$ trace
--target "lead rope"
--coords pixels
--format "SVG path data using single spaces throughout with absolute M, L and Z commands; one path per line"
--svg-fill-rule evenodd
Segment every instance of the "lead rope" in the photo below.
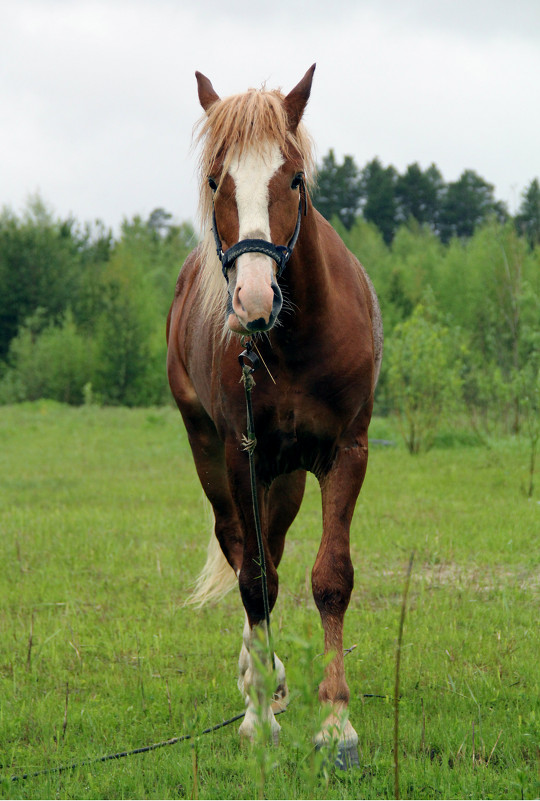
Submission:
M 272 666 L 275 667 L 273 649 L 271 645 L 270 624 L 270 611 L 268 595 L 266 564 L 259 509 L 254 458 L 254 454 L 257 443 L 255 432 L 251 394 L 252 390 L 255 385 L 253 374 L 259 363 L 259 358 L 253 351 L 253 343 L 249 339 L 243 342 L 245 349 L 238 358 L 242 371 L 241 381 L 244 385 L 246 402 L 247 424 L 247 435 L 243 435 L 242 440 L 243 449 L 248 453 L 251 491 L 255 528 L 258 550 L 258 554 L 263 602 L 264 618 L 266 625 L 266 633 L 267 645 Z

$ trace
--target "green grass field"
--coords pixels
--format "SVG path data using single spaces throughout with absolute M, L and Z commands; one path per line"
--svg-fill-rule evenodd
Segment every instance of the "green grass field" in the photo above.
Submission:
M 4 798 L 298 798 L 384 798 L 393 796 L 393 692 L 396 642 L 405 572 L 411 551 L 416 551 L 403 639 L 400 716 L 400 783 L 402 798 L 536 798 L 540 793 L 539 495 L 525 499 L 527 449 L 525 441 L 505 439 L 486 447 L 453 446 L 449 436 L 429 453 L 411 458 L 387 421 L 374 420 L 371 436 L 396 440 L 396 447 L 372 447 L 365 486 L 357 507 L 352 533 L 355 588 L 346 621 L 345 646 L 358 646 L 345 658 L 351 692 L 351 719 L 360 736 L 360 769 L 343 773 L 319 769 L 311 744 L 319 713 L 315 690 L 322 668 L 322 633 L 308 582 L 320 535 L 320 501 L 316 481 L 310 480 L 302 511 L 290 532 L 280 573 L 280 594 L 273 618 L 275 649 L 286 665 L 293 701 L 281 718 L 281 744 L 263 751 L 238 744 L 238 723 L 208 735 L 146 754 L 11 783 L 10 776 L 64 765 L 202 730 L 243 710 L 235 679 L 244 616 L 238 596 L 231 594 L 218 606 L 196 611 L 182 605 L 204 560 L 211 525 L 178 412 L 170 408 L 151 410 L 72 408 L 43 402 L 0 409 L 0 791 Z

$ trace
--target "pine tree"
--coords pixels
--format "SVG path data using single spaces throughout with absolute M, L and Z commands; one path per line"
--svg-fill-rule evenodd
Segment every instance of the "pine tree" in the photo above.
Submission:
M 359 182 L 359 171 L 352 157 L 345 156 L 342 165 L 338 164 L 333 149 L 324 158 L 317 174 L 317 184 L 312 194 L 314 204 L 320 213 L 329 220 L 334 216 L 338 218 L 349 231 L 354 224 L 359 209 L 361 192 Z
M 516 219 L 516 223 L 518 230 L 527 240 L 531 248 L 540 243 L 540 184 L 537 178 L 534 178 L 528 187 L 522 194 L 522 201 Z
M 361 184 L 363 200 L 363 215 L 365 219 L 376 224 L 383 236 L 385 242 L 389 244 L 392 240 L 398 223 L 397 214 L 396 186 L 398 175 L 394 167 L 383 167 L 379 159 L 375 158 L 365 166 L 361 175 Z

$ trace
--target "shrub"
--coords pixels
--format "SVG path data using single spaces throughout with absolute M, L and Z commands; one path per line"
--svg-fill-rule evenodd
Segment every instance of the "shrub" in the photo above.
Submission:
M 84 385 L 91 380 L 93 369 L 93 343 L 87 343 L 77 331 L 71 312 L 67 311 L 61 326 L 50 324 L 41 330 L 42 316 L 38 313 L 28 320 L 21 328 L 11 344 L 8 356 L 8 367 L 0 383 L 0 402 L 6 403 L 47 398 L 71 404 L 82 404 L 84 399 Z

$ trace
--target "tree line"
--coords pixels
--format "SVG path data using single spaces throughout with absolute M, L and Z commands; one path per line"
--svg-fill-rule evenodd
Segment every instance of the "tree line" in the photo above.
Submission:
M 447 183 L 434 163 L 424 170 L 416 163 L 410 164 L 402 175 L 392 166 L 383 166 L 377 157 L 359 169 L 351 156 L 345 156 L 340 164 L 331 149 L 320 164 L 314 196 L 315 205 L 328 220 L 336 216 L 348 230 L 352 227 L 359 216 L 377 226 L 387 244 L 391 243 L 399 227 L 412 219 L 421 225 L 428 227 L 445 244 L 455 237 L 470 237 L 478 226 L 493 218 L 502 223 L 511 218 L 505 204 L 494 197 L 494 186 L 470 169 L 465 169 L 456 181 Z M 527 239 L 531 247 L 540 242 L 540 183 L 535 177 L 524 192 L 519 210 L 514 221 L 517 228 Z
M 424 171 L 412 164 L 402 176 L 375 160 L 359 171 L 349 156 L 339 165 L 331 152 L 322 160 L 314 201 L 369 272 L 381 302 L 385 332 L 385 355 L 376 401 L 377 414 L 396 414 L 411 453 L 430 446 L 445 420 L 453 429 L 459 424 L 480 441 L 495 431 L 518 432 L 528 435 L 534 464 L 540 416 L 540 218 L 538 180 L 531 181 L 514 219 L 494 197 L 492 187 L 469 170 L 456 183 L 444 185 L 435 166 Z M 190 222 L 175 223 L 169 213 L 158 208 L 146 219 L 137 216 L 124 220 L 117 237 L 102 223 L 82 224 L 73 219 L 58 219 L 39 198 L 34 198 L 20 216 L 6 208 L 0 215 L 0 404 L 46 397 L 73 404 L 91 403 L 142 406 L 171 402 L 165 372 L 165 321 L 180 266 L 198 238 Z
M 82 225 L 71 219 L 57 220 L 40 198 L 34 198 L 21 217 L 6 209 L 0 216 L 0 404 L 46 397 L 73 404 L 91 401 L 106 404 L 141 406 L 165 403 L 170 398 L 165 376 L 165 321 L 181 264 L 196 242 L 194 230 L 190 223 L 173 224 L 171 214 L 157 208 L 146 221 L 137 216 L 123 222 L 118 238 L 100 222 Z

